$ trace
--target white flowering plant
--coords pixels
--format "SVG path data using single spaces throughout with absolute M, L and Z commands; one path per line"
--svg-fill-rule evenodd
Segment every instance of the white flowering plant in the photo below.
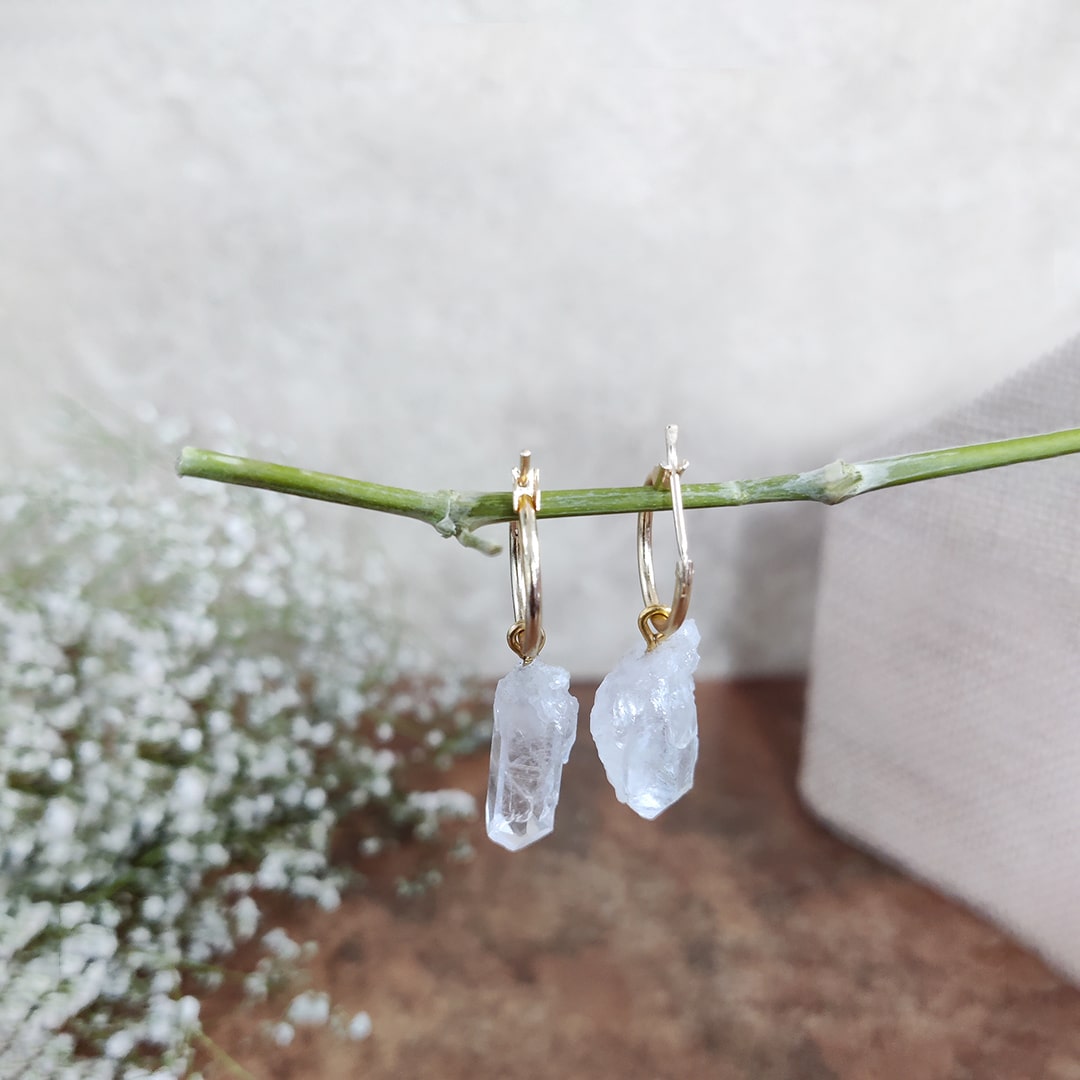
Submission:
M 66 469 L 0 489 L 0 1074 L 7 1079 L 189 1076 L 201 1031 L 197 988 L 213 984 L 222 958 L 262 929 L 261 896 L 283 891 L 333 910 L 352 871 L 330 863 L 330 836 L 346 814 L 367 814 L 370 852 L 391 832 L 434 833 L 441 817 L 470 814 L 473 800 L 463 792 L 409 793 L 403 783 L 405 761 L 445 761 L 475 741 L 476 723 L 463 686 L 424 676 L 424 660 L 376 601 L 379 567 L 369 559 L 354 573 L 306 528 L 303 511 L 285 497 L 198 484 L 179 492 L 137 482 L 120 483 L 94 468 Z M 363 1013 L 351 1025 L 366 1034 L 371 1020 Z

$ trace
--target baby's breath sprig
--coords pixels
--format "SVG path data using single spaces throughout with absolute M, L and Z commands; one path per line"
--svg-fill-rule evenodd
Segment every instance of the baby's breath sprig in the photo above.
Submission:
M 214 487 L 165 495 L 151 485 L 115 481 L 104 471 L 71 468 L 0 488 L 0 995 L 0 1076 L 87 1079 L 189 1076 L 201 1030 L 199 1001 L 183 988 L 220 982 L 222 959 L 265 928 L 261 896 L 284 892 L 334 910 L 349 879 L 329 858 L 331 833 L 344 816 L 365 806 L 388 830 L 411 826 L 429 836 L 443 817 L 472 813 L 465 793 L 409 793 L 402 785 L 404 759 L 446 759 L 471 733 L 461 688 L 418 669 L 414 645 L 406 665 L 375 606 L 371 564 L 350 568 L 312 534 L 300 509 L 281 496 L 252 491 L 242 498 Z M 259 993 L 272 989 L 273 971 L 249 978 Z M 394 719 L 406 712 L 416 733 L 402 735 Z M 352 1025 L 366 1034 L 372 1021 L 364 1013 Z M 374 834 L 364 850 L 374 851 L 383 841 Z

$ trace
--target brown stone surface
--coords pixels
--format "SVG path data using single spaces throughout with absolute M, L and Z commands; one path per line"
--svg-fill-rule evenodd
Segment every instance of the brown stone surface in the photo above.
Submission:
M 282 1015 L 289 992 L 253 1009 L 228 990 L 207 999 L 203 1012 L 209 1035 L 258 1078 L 572 1078 L 784 1080 L 1080 1079 L 1080 993 L 973 915 L 827 834 L 799 807 L 794 786 L 803 693 L 795 681 L 699 687 L 702 751 L 696 786 L 687 798 L 650 824 L 614 801 L 588 736 L 586 694 L 579 741 L 565 774 L 555 836 L 513 855 L 486 842 L 480 822 L 469 830 L 477 855 L 466 863 L 442 863 L 447 877 L 441 888 L 413 900 L 397 898 L 394 881 L 426 857 L 412 850 L 368 861 L 371 882 L 331 915 L 297 907 L 281 913 L 293 935 L 320 942 L 309 982 L 349 1010 L 369 1010 L 375 1032 L 364 1044 L 349 1043 L 324 1030 L 301 1030 L 291 1048 L 275 1048 L 259 1030 L 262 1021 Z M 487 762 L 463 761 L 445 781 L 483 795 Z

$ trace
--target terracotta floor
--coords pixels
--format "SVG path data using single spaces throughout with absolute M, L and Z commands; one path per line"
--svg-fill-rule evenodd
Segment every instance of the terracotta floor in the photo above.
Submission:
M 468 863 L 446 863 L 444 885 L 412 901 L 397 898 L 394 882 L 424 855 L 406 851 L 368 862 L 373 880 L 332 915 L 297 909 L 282 912 L 293 934 L 320 942 L 310 985 L 330 991 L 336 1004 L 371 1012 L 375 1032 L 364 1044 L 348 1043 L 326 1031 L 301 1031 L 289 1049 L 274 1048 L 258 1030 L 262 1021 L 280 1016 L 289 994 L 254 1010 L 226 989 L 206 1002 L 204 1014 L 211 1037 L 257 1078 L 569 1078 L 752 1078 L 756 1080 L 937 1080 L 1080 1080 L 1080 994 L 998 933 L 953 904 L 828 835 L 798 806 L 794 786 L 803 692 L 795 681 L 699 687 L 702 751 L 695 790 L 654 823 L 644 822 L 614 801 L 584 727 L 564 777 L 556 834 L 514 856 L 486 842 L 479 822 L 468 831 L 478 854 Z M 445 782 L 483 794 L 487 762 L 463 761 Z

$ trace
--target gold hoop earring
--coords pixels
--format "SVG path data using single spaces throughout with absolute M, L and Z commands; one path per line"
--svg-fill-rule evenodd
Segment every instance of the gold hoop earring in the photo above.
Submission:
M 578 701 L 569 693 L 569 672 L 536 659 L 547 641 L 543 627 L 539 540 L 536 517 L 541 497 L 538 470 L 532 466 L 530 451 L 522 451 L 518 468 L 513 469 L 512 507 L 518 518 L 508 527 L 514 621 L 507 634 L 507 644 L 522 661 L 497 684 L 494 702 L 494 716 L 485 819 L 489 839 L 509 850 L 520 850 L 553 831 L 563 769 L 577 734 Z
M 509 525 L 509 548 L 514 617 L 515 621 L 507 633 L 507 644 L 527 664 L 532 663 L 547 642 L 542 623 L 541 584 L 539 541 L 536 517 L 541 501 L 539 471 L 531 466 L 531 451 L 521 451 L 519 466 L 513 470 L 512 507 L 518 518 Z
M 684 508 L 681 490 L 681 475 L 689 463 L 679 461 L 676 447 L 678 427 L 670 424 L 666 429 L 666 459 L 652 470 L 646 478 L 644 485 L 671 491 L 676 543 L 675 589 L 671 605 L 666 607 L 660 603 L 655 583 L 652 548 L 653 511 L 645 511 L 638 514 L 637 549 L 639 581 L 645 607 L 639 617 L 638 624 L 649 651 L 678 631 L 688 614 L 693 577 L 693 562 L 689 559 Z
M 689 558 L 680 478 L 688 463 L 679 461 L 676 450 L 677 426 L 666 428 L 666 457 L 647 476 L 645 485 L 671 489 L 677 549 L 674 594 L 670 608 L 661 604 L 656 590 L 652 551 L 652 511 L 639 514 L 637 544 L 639 578 L 644 605 L 637 622 L 645 643 L 630 651 L 605 678 L 597 691 L 590 718 L 590 729 L 608 778 L 618 798 L 641 816 L 651 820 L 691 789 L 698 752 L 697 718 L 693 674 L 699 663 L 697 648 L 701 637 L 693 620 L 687 618 L 694 568 Z

